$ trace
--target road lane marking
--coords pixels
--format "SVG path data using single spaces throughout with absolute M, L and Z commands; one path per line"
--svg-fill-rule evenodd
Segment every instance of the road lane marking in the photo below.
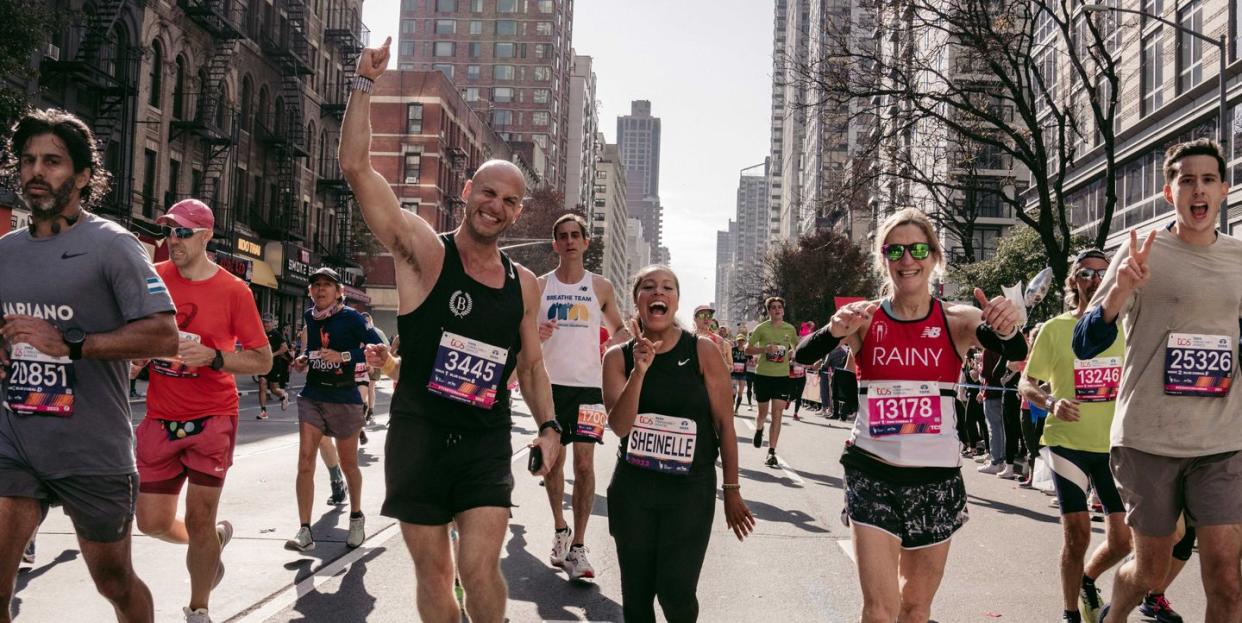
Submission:
M 805 481 L 793 470 L 792 466 L 779 455 L 777 455 L 778 465 L 782 472 L 799 487 L 805 486 Z M 742 420 L 751 431 L 756 431 L 754 424 L 748 420 Z

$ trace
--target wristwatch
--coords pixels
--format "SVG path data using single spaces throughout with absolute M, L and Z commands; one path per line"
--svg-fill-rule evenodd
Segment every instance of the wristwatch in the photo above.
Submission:
M 1057 403 L 1058 399 L 1054 397 L 1050 397 L 1047 403 L 1047 412 L 1051 415 L 1053 415 L 1055 411 L 1055 404 Z
M 559 434 L 563 434 L 563 430 L 561 426 L 557 420 L 553 418 L 541 424 L 539 428 L 539 433 L 542 434 L 546 429 L 550 428 L 554 430 Z
M 369 94 L 371 93 L 375 82 L 371 79 L 357 74 L 352 81 L 352 91 L 360 91 Z
M 218 371 L 222 370 L 224 366 L 224 361 L 223 356 L 221 351 L 217 349 L 215 352 L 215 356 L 209 367 L 213 370 Z
M 62 338 L 69 350 L 69 359 L 73 361 L 81 360 L 83 347 L 86 337 L 86 333 L 80 328 L 70 328 L 63 331 Z
M 351 362 L 352 357 L 349 351 L 341 351 L 341 356 L 342 362 L 346 363 Z

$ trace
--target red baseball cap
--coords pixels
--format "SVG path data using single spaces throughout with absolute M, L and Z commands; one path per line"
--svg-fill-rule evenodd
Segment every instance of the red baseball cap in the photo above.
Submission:
M 162 216 L 157 219 L 157 224 L 166 224 L 199 229 L 213 230 L 214 226 L 214 215 L 210 207 L 197 199 L 185 199 L 175 204 Z

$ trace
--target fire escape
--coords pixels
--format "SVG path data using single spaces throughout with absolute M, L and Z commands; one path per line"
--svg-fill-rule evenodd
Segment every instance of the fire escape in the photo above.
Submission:
M 341 267 L 358 267 L 353 257 L 361 250 L 356 248 L 354 234 L 354 195 L 340 171 L 335 148 L 339 145 L 339 132 L 327 134 L 328 140 L 322 149 L 318 170 L 317 191 L 325 195 L 325 207 L 332 206 L 334 210 L 336 241 L 328 240 L 319 245 L 326 261 Z M 324 32 L 325 43 L 335 45 L 342 70 L 336 83 L 328 85 L 320 104 L 321 117 L 334 117 L 337 124 L 342 122 L 351 90 L 350 86 L 355 75 L 357 58 L 369 39 L 369 31 L 360 20 L 356 9 L 342 6 L 329 13 Z
M 193 119 L 174 119 L 171 125 L 170 141 L 180 137 L 194 137 L 200 140 L 203 165 L 203 180 L 197 198 L 212 206 L 216 214 L 215 228 L 219 240 L 228 242 L 224 245 L 230 247 L 238 206 L 231 206 L 228 193 L 221 193 L 222 181 L 225 172 L 235 160 L 234 146 L 238 145 L 240 128 L 236 111 L 223 100 L 227 76 L 231 70 L 243 31 L 244 4 L 240 0 L 180 0 L 180 5 L 187 16 L 211 35 L 215 43 L 215 48 L 205 67 L 205 79 L 194 94 L 196 103 Z
M 262 140 L 272 148 L 276 164 L 277 192 L 270 227 L 278 233 L 276 238 L 298 241 L 305 240 L 305 218 L 298 197 L 298 160 L 308 157 L 306 129 L 304 122 L 304 88 L 303 77 L 312 74 L 314 70 L 309 59 L 309 45 L 307 27 L 307 7 L 303 0 L 285 0 L 283 4 L 285 12 L 278 29 L 267 31 L 260 37 L 264 54 L 278 67 L 281 77 L 279 104 L 272 113 L 272 118 L 265 124 L 267 131 Z
M 68 89 L 72 84 L 84 115 L 93 110 L 94 116 L 88 119 L 106 167 L 112 175 L 112 186 L 108 195 L 98 200 L 95 210 L 115 220 L 128 228 L 132 219 L 131 207 L 133 191 L 132 150 L 136 110 L 138 69 L 142 53 L 141 47 L 119 38 L 117 24 L 126 5 L 137 4 L 137 0 L 99 0 L 90 11 L 84 11 L 76 18 L 67 45 L 76 38 L 79 46 L 73 55 L 50 44 L 44 48 L 40 68 L 41 85 Z

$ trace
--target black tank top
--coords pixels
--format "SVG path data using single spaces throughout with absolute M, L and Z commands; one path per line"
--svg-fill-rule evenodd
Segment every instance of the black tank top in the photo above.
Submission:
M 711 414 L 706 384 L 699 363 L 696 335 L 684 330 L 673 350 L 656 356 L 645 376 L 637 410 L 638 414 L 656 414 L 694 421 L 696 432 L 692 463 L 688 475 L 678 475 L 665 473 L 634 465 L 627 458 L 630 434 L 621 439 L 614 481 L 637 483 L 653 488 L 652 493 L 659 492 L 670 486 L 676 488 L 688 483 L 703 484 L 715 488 L 715 462 L 719 445 Z M 633 368 L 633 353 L 634 341 L 630 340 L 622 348 L 627 378 Z
M 397 318 L 402 356 L 401 382 L 396 387 L 391 409 L 393 417 L 414 418 L 459 431 L 510 427 L 510 393 L 506 384 L 516 364 L 521 344 L 519 330 L 524 311 L 521 286 L 515 265 L 504 252 L 500 253 L 506 276 L 502 288 L 492 288 L 476 281 L 466 274 L 451 232 L 440 235 L 445 251 L 441 273 L 430 294 L 419 307 Z M 472 366 L 476 374 L 495 382 L 497 390 L 494 403 L 490 409 L 472 405 L 434 393 L 427 388 L 447 333 L 508 351 L 501 371 L 480 368 L 488 362 L 475 360 Z M 457 362 L 465 359 L 454 354 L 452 361 Z M 467 393 L 474 388 L 463 387 Z

